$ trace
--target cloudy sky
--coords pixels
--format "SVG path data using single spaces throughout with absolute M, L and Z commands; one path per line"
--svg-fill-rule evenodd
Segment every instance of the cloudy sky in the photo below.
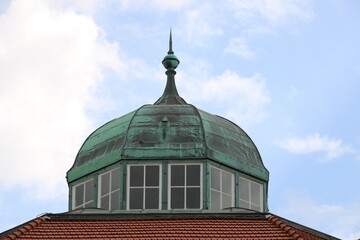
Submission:
M 269 208 L 272 213 L 344 239 L 360 239 L 360 107 L 360 1 L 326 0 L 251 0 L 198 1 L 194 0 L 151 1 L 113 0 L 104 1 L 88 0 L 12 0 L 1 0 L 0 6 L 0 232 L 29 220 L 45 212 L 59 213 L 68 210 L 68 190 L 65 177 L 66 171 L 70 168 L 83 141 L 95 129 L 106 122 L 149 103 L 154 103 L 162 94 L 166 79 L 161 62 L 167 51 L 169 28 L 173 28 L 173 48 L 180 61 L 176 77 L 179 94 L 188 102 L 208 112 L 229 118 L 243 128 L 255 142 L 270 173 Z

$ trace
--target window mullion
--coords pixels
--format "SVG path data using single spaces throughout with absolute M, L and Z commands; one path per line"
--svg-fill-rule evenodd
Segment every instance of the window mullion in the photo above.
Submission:
M 143 195 L 143 208 L 144 210 L 146 205 L 145 203 L 146 197 L 145 199 L 146 189 L 146 170 L 147 166 L 145 165 L 144 165 L 143 180 L 143 189 L 142 187 Z
M 235 177 L 233 174 L 232 176 L 231 182 L 232 186 L 231 197 L 232 201 L 231 199 L 232 203 L 231 201 L 232 206 L 236 207 L 235 206 L 235 203 L 236 199 L 235 195 L 235 191 L 234 189 L 236 185 L 235 182 Z
M 223 201 L 222 203 L 223 195 L 223 190 L 222 181 L 222 177 L 223 171 L 222 170 L 218 171 L 220 172 L 219 176 L 220 180 L 219 178 L 220 186 L 220 209 L 223 209 Z
M 252 193 L 251 183 L 252 182 L 248 181 L 249 187 L 249 205 L 251 210 L 252 208 L 251 209 L 252 202 L 252 198 L 251 191 Z
M 86 182 L 84 182 L 83 187 L 84 190 L 82 191 L 84 192 L 83 197 L 82 208 L 86 207 L 85 206 L 85 203 L 86 199 L 85 201 L 86 197 L 85 199 L 86 193 L 86 186 L 85 188 Z
M 101 199 L 102 197 L 101 193 L 102 189 L 101 187 L 102 183 L 102 176 L 101 174 L 98 178 L 98 183 L 97 181 L 98 186 L 97 193 L 97 204 L 96 204 L 98 208 L 101 208 L 101 201 L 102 203 Z
M 187 196 L 186 192 L 187 194 L 187 165 L 185 165 L 184 168 L 184 209 L 187 209 L 186 194 Z
M 109 211 L 111 208 L 111 199 L 112 185 L 112 171 L 110 171 L 109 174 L 109 194 L 108 192 L 109 196 L 109 201 L 108 199 L 109 203 L 108 201 Z

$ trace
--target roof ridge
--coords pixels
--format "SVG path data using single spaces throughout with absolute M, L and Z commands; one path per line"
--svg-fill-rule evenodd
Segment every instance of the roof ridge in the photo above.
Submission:
M 15 231 L 12 232 L 8 235 L 3 238 L 4 240 L 7 239 L 11 240 L 16 239 L 22 235 L 26 233 L 32 229 L 33 229 L 41 224 L 46 221 L 47 217 L 43 216 L 41 216 L 36 218 L 24 225 L 20 227 Z
M 294 240 L 304 240 L 303 236 L 297 231 L 295 229 L 284 222 L 279 218 L 275 216 L 272 215 L 268 217 L 269 222 L 270 222 L 273 224 L 278 227 L 286 233 L 290 235 Z

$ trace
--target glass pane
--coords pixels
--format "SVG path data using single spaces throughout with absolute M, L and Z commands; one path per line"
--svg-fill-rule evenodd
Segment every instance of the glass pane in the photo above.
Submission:
M 216 191 L 212 190 L 211 191 L 211 209 L 220 209 L 221 205 L 220 207 L 220 193 Z
M 84 207 L 87 208 L 89 208 L 93 207 L 93 201 L 89 201 L 91 202 L 86 203 Z
M 254 204 L 259 205 L 257 206 L 261 205 L 261 201 L 260 198 L 261 200 L 260 184 L 252 182 L 251 183 L 251 202 Z
M 114 169 L 111 173 L 111 190 L 113 191 L 120 188 L 120 173 L 118 168 L 116 169 Z
M 143 186 L 144 182 L 144 166 L 130 166 L 130 185 L 131 187 L 138 186 Z
M 118 209 L 119 209 L 119 190 L 117 191 L 112 193 L 111 196 L 111 208 L 110 208 L 111 210 Z
M 159 166 L 146 166 L 146 186 L 159 186 Z
M 74 205 L 73 209 L 78 209 L 82 208 L 82 205 L 78 206 L 75 207 Z
M 172 188 L 171 191 L 171 209 L 183 209 L 184 207 L 184 188 Z
M 230 207 L 233 207 L 232 201 L 232 197 L 224 194 L 222 194 L 222 209 Z
M 242 200 L 240 200 L 240 207 L 248 209 L 250 209 L 249 203 Z
M 84 184 L 82 184 L 75 187 L 75 206 L 73 207 L 76 207 L 82 204 L 83 204 L 84 198 Z
M 159 189 L 157 188 L 149 188 L 145 189 L 145 209 L 159 209 Z
M 200 188 L 198 187 L 196 188 L 187 188 L 186 197 L 186 207 L 187 209 L 200 208 Z
M 261 212 L 261 208 L 262 207 L 251 204 L 251 209 L 253 209 L 253 210 Z
M 143 209 L 143 190 L 142 188 L 140 189 L 130 189 L 129 207 L 131 209 Z
M 87 202 L 93 200 L 94 194 L 94 182 L 95 181 L 91 180 L 85 183 L 85 202 Z
M 109 195 L 105 195 L 107 196 L 101 197 L 100 202 L 100 208 L 105 209 L 109 209 Z
M 186 185 L 189 186 L 200 186 L 200 165 L 187 165 L 186 178 Z
M 110 172 L 107 173 L 100 176 L 101 188 L 101 196 L 102 196 L 109 193 L 110 177 Z
M 211 188 L 215 189 L 219 191 L 220 191 L 220 170 L 212 167 L 211 170 Z
M 245 179 L 241 178 L 240 179 L 240 199 L 247 201 L 250 201 L 249 196 L 249 181 Z
M 232 195 L 233 186 L 233 182 L 232 180 L 233 174 L 230 173 L 225 171 L 222 171 L 222 192 L 223 192 L 229 195 Z
M 185 186 L 185 181 L 184 183 L 185 175 L 185 166 L 183 165 L 172 165 L 171 168 L 171 186 Z

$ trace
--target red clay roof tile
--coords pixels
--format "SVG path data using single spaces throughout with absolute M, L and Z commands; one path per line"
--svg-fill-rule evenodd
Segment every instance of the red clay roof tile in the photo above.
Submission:
M 171 215 L 163 216 L 155 215 L 144 218 L 138 217 L 121 217 L 117 218 L 111 215 L 93 216 L 93 217 L 68 214 L 50 214 L 45 217 L 39 217 L 30 222 L 11 231 L 1 235 L 2 239 L 115 239 L 204 239 L 208 240 L 213 239 L 260 239 L 300 240 L 304 239 L 309 240 L 337 239 L 324 234 L 317 234 L 318 232 L 306 228 L 302 226 L 298 228 L 289 222 L 276 216 L 254 213 L 254 216 L 250 215 L 242 216 L 241 214 L 228 216 L 219 214 L 206 216 L 202 215 L 197 217 L 184 215 L 180 218 Z

